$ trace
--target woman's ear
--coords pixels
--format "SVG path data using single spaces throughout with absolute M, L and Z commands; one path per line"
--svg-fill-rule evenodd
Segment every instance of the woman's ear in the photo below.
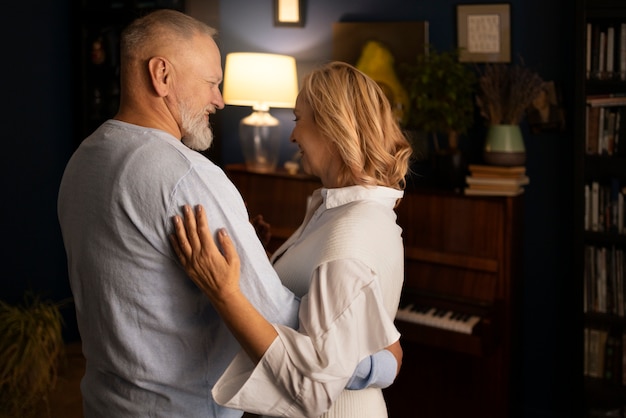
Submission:
M 170 82 L 170 75 L 171 67 L 169 61 L 161 57 L 152 57 L 148 62 L 148 68 L 151 82 L 156 93 L 161 97 L 167 96 L 169 92 Z

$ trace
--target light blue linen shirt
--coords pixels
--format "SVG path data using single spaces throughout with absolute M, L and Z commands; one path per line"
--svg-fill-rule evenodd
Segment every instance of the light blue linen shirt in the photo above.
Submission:
M 296 327 L 299 300 L 280 283 L 257 237 L 240 194 L 219 167 L 172 136 L 162 131 L 111 120 L 105 123 L 83 142 L 67 165 L 59 192 L 58 213 L 68 260 L 69 275 L 86 362 L 86 372 L 81 384 L 85 417 L 240 417 L 243 412 L 217 406 L 211 395 L 211 389 L 240 347 L 207 299 L 187 277 L 175 259 L 168 240 L 173 215 L 179 213 L 182 204 L 203 205 L 208 213 L 210 229 L 227 228 L 241 257 L 241 290 L 270 322 Z M 368 380 L 381 377 L 361 370 Z

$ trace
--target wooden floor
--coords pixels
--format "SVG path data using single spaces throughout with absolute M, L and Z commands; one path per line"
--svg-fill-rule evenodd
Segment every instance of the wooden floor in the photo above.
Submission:
M 71 343 L 66 345 L 66 361 L 61 363 L 59 370 L 59 374 L 57 384 L 53 392 L 50 397 L 50 418 L 83 418 L 82 401 L 80 390 L 80 381 L 84 373 L 85 367 L 85 362 L 82 353 L 80 343 Z

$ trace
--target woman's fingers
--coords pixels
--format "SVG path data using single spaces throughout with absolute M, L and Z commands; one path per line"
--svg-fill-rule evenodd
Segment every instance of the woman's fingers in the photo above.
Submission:
M 210 252 L 214 251 L 216 246 L 214 241 L 209 227 L 207 218 L 204 212 L 204 209 L 202 205 L 197 205 L 195 213 L 195 227 L 194 232 L 198 239 L 198 242 L 201 248 L 208 250 Z
M 218 240 L 223 250 L 223 254 L 218 247 L 211 233 L 204 208 L 199 204 L 194 211 L 186 204 L 183 208 L 183 218 L 175 215 L 173 219 L 175 233 L 169 237 L 173 248 L 187 274 L 202 291 L 213 300 L 217 302 L 221 298 L 239 291 L 239 278 L 240 260 L 234 245 L 224 230 L 220 231 Z
M 192 209 L 189 205 L 184 205 L 183 209 L 184 221 L 184 228 L 186 232 L 187 240 L 191 248 L 191 253 L 198 253 L 201 249 L 201 243 L 198 234 L 196 223 L 196 215 Z
M 183 219 L 177 215 L 173 217 L 174 233 L 170 235 L 170 241 L 179 260 L 184 266 L 187 262 L 187 261 L 191 256 L 192 249 L 188 239 Z
M 236 269 L 238 272 L 240 264 L 240 260 L 237 252 L 234 246 L 230 237 L 225 229 L 220 229 L 218 232 L 218 239 L 223 251 L 224 256 L 228 264 L 234 268 L 236 265 Z
M 175 253 L 179 259 L 183 266 L 187 267 L 194 257 L 199 257 L 203 248 L 210 248 L 214 243 L 210 235 L 210 231 L 201 206 L 194 212 L 189 205 L 183 206 L 183 218 L 177 215 L 173 217 L 174 229 L 174 233 L 169 238 Z M 208 237 L 200 235 L 198 228 L 198 222 L 202 223 L 202 230 Z

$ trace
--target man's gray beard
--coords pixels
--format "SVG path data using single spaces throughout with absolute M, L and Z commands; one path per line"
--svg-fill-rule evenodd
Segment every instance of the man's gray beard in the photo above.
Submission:
M 208 122 L 204 110 L 200 114 L 194 116 L 187 105 L 181 102 L 180 106 L 181 120 L 183 133 L 182 141 L 185 145 L 194 150 L 199 151 L 207 150 L 211 146 L 213 139 L 213 133 Z

